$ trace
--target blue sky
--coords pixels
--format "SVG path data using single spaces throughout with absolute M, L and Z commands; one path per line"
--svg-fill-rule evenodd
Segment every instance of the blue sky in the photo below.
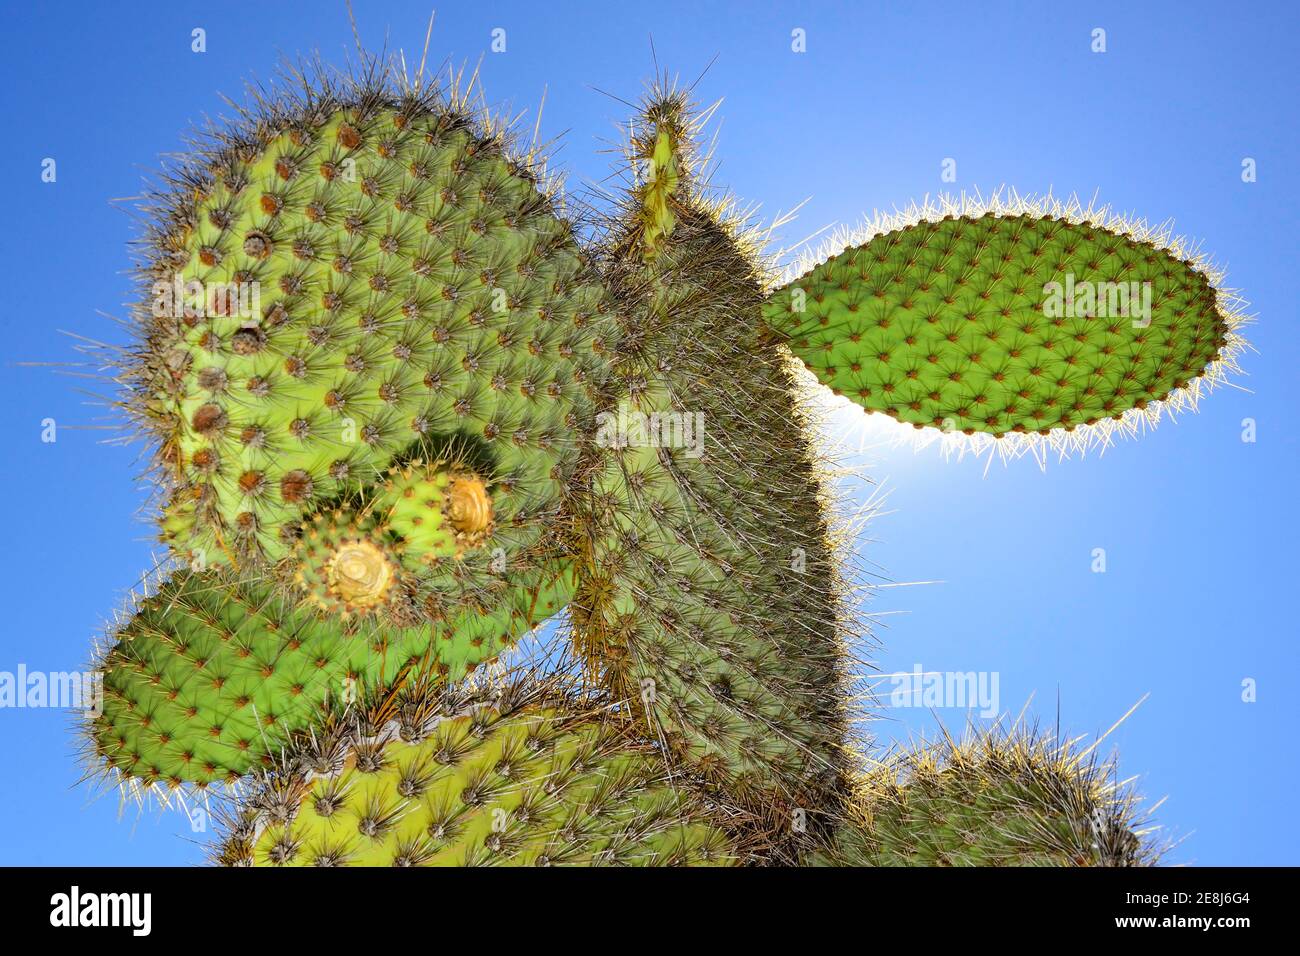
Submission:
M 858 544 L 892 582 L 942 581 L 879 591 L 869 609 L 881 613 L 879 669 L 997 672 L 1002 711 L 1031 710 L 1075 735 L 1102 732 L 1146 694 L 1146 703 L 1102 745 L 1150 798 L 1168 797 L 1156 817 L 1180 843 L 1169 860 L 1197 864 L 1297 864 L 1297 828 L 1287 826 L 1298 780 L 1295 591 L 1297 425 L 1283 402 L 1296 385 L 1297 161 L 1295 10 L 1289 4 L 1123 3 L 1064 9 L 1035 4 L 519 3 L 461 2 L 438 7 L 429 59 L 478 60 L 489 100 L 532 110 L 546 89 L 543 136 L 564 135 L 557 159 L 575 187 L 605 177 L 627 108 L 599 90 L 634 100 L 657 62 L 691 81 L 717 56 L 696 90 L 705 103 L 723 97 L 716 178 L 769 218 L 808 199 L 782 242 L 950 188 L 1091 194 L 1202 240 L 1258 314 L 1243 378 L 1176 423 L 1081 461 L 992 465 L 889 445 L 857 416 L 836 418 L 862 453 L 852 461 L 888 492 L 887 507 Z M 0 16 L 6 141 L 0 155 L 9 219 L 0 236 L 1 418 L 10 532 L 0 557 L 10 624 L 0 631 L 0 672 L 78 670 L 94 637 L 154 553 L 137 477 L 142 448 L 104 445 L 108 432 L 67 427 L 101 423 L 103 413 L 80 389 L 94 384 L 16 363 L 76 360 L 67 332 L 120 341 L 112 321 L 129 295 L 131 217 L 111 199 L 134 195 L 159 155 L 180 148 L 182 131 L 285 57 L 317 49 L 338 63 L 354 46 L 343 3 L 8 6 Z M 185 864 L 201 860 L 200 841 L 183 815 L 126 809 L 80 785 L 66 711 L 0 708 L 0 863 Z M 430 9 L 421 3 L 356 3 L 361 39 L 419 54 Z M 965 723 L 963 710 L 886 709 L 874 730 L 886 739 Z M 943 159 L 957 160 L 957 183 L 940 182 Z M 191 52 L 193 28 L 206 29 L 207 52 Z M 41 442 L 44 418 L 60 424 L 56 442 Z M 57 160 L 57 182 L 41 182 L 44 158 Z M 505 29 L 506 52 L 489 52 L 494 28 Z M 1106 30 L 1106 53 L 1091 52 L 1093 29 Z M 1106 549 L 1106 573 L 1092 573 L 1094 548 Z M 1245 157 L 1256 160 L 1257 182 L 1241 181 Z M 793 29 L 805 30 L 806 53 L 791 51 Z M 1241 441 L 1245 418 L 1256 421 L 1256 442 Z M 1241 700 L 1245 679 L 1256 681 L 1257 701 Z

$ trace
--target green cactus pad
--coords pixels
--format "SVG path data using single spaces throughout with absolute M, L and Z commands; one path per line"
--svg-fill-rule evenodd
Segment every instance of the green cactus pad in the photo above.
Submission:
M 916 426 L 1002 437 L 1014 432 L 1039 436 L 1117 421 L 1162 402 L 1182 403 L 1205 380 L 1212 385 L 1236 344 L 1236 300 L 1218 290 L 1202 263 L 1142 228 L 1067 207 L 1018 203 L 1007 209 L 996 203 L 984 213 L 945 215 L 923 212 L 905 224 L 891 223 L 774 292 L 764 309 L 765 319 L 824 384 L 867 409 Z
M 562 610 L 573 587 L 572 574 L 551 572 L 544 580 L 522 576 L 508 583 L 512 601 L 492 614 L 463 613 L 411 628 L 376 627 L 367 619 L 354 619 L 349 625 L 296 606 L 262 584 L 234 581 L 216 569 L 204 573 L 182 572 L 161 585 L 156 594 L 142 602 L 98 665 L 104 681 L 104 708 L 88 727 L 94 759 L 130 787 L 162 790 L 230 781 L 266 764 L 292 733 L 305 729 L 325 702 L 366 687 L 397 680 L 406 670 L 455 680 L 501 653 L 531 627 Z
M 126 376 L 133 389 L 127 405 L 157 438 L 159 463 L 177 489 L 163 535 L 187 560 L 197 550 L 205 563 L 255 564 L 285 557 L 302 517 L 350 492 L 367 489 L 409 448 L 472 443 L 490 466 L 502 549 L 524 554 L 556 512 L 578 453 L 572 435 L 593 413 L 588 389 L 603 377 L 600 347 L 607 305 L 566 223 L 525 162 L 509 154 L 502 131 L 424 93 L 393 91 L 381 83 L 339 91 L 321 80 L 298 101 L 269 105 L 172 174 L 176 189 L 156 200 L 163 214 L 148 236 L 137 360 Z M 202 285 L 202 310 L 174 292 L 192 281 Z
M 646 181 L 641 194 L 642 220 L 640 224 L 640 233 L 646 260 L 654 259 L 667 236 L 673 231 L 676 220 L 673 205 L 681 180 L 680 136 L 675 135 L 671 127 L 674 117 L 668 116 L 663 128 L 658 128 L 649 154 L 643 157 L 646 164 Z M 657 123 L 659 118 L 651 117 Z
M 589 542 L 573 607 L 576 646 L 615 696 L 630 699 L 648 732 L 667 741 L 675 756 L 762 822 L 780 860 L 802 836 L 792 824 L 802 811 L 815 821 L 840 787 L 845 729 L 840 577 L 833 564 L 815 453 L 803 429 L 787 355 L 761 334 L 759 273 L 742 240 L 690 191 L 690 161 L 676 162 L 678 191 L 665 202 L 652 182 L 631 197 L 614 255 L 622 283 L 616 291 L 627 324 L 615 358 L 616 395 L 598 416 L 592 491 L 581 534 Z M 660 153 L 666 130 L 683 151 L 692 122 L 683 103 L 672 95 L 653 104 L 634 132 L 634 156 Z M 672 208 L 669 221 L 654 211 Z
M 673 789 L 654 750 L 627 737 L 622 724 L 593 713 L 578 713 L 545 701 L 519 702 L 519 688 L 511 688 L 505 701 L 480 693 L 471 698 L 431 693 L 381 704 L 330 723 L 286 756 L 286 772 L 264 776 L 234 817 L 228 834 L 213 856 L 221 864 L 271 866 L 659 865 L 724 864 L 732 860 L 725 836 L 703 820 L 684 795 Z
M 1135 797 L 1115 785 L 1111 767 L 1071 748 L 1023 731 L 1005 733 L 994 730 L 897 754 L 859 781 L 848 821 L 840 829 L 835 848 L 818 857 L 821 864 L 864 866 L 1128 866 L 1152 864 L 1159 854 L 1137 816 Z

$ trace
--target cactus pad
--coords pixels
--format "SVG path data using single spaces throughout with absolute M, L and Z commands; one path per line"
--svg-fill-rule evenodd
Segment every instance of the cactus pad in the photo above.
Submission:
M 653 178 L 630 197 L 615 260 L 622 283 L 615 290 L 627 325 L 615 356 L 615 380 L 621 389 L 599 417 L 591 495 L 582 531 L 589 545 L 573 610 L 576 644 L 616 697 L 632 699 L 648 733 L 666 740 L 675 756 L 750 812 L 787 848 L 799 840 L 790 823 L 798 812 L 831 805 L 841 781 L 844 723 L 839 575 L 832 565 L 815 455 L 804 433 L 785 354 L 761 335 L 761 289 L 754 261 L 737 233 L 693 192 L 689 154 L 690 113 L 678 95 L 667 95 L 652 103 L 632 133 L 635 156 L 658 156 L 657 168 L 672 169 L 676 192 L 666 198 Z M 670 162 L 662 157 L 665 136 L 683 154 Z
M 510 582 L 511 602 L 490 615 L 463 613 L 412 628 L 377 627 L 368 619 L 354 619 L 349 625 L 298 607 L 262 584 L 234 581 L 215 569 L 204 573 L 180 572 L 140 605 L 98 665 L 104 679 L 104 709 L 88 727 L 94 758 L 129 784 L 150 789 L 228 782 L 267 763 L 291 733 L 304 729 L 326 702 L 397 678 L 408 670 L 458 679 L 482 663 L 493 660 L 529 628 L 562 610 L 572 588 L 571 574 L 551 572 L 545 578 L 520 576 Z
M 498 522 L 514 526 L 508 549 L 515 553 L 542 534 L 538 524 L 554 514 L 578 451 L 572 435 L 592 414 L 587 388 L 602 377 L 600 347 L 606 301 L 571 233 L 525 161 L 510 155 L 501 132 L 428 94 L 390 92 L 386 87 L 328 88 L 266 108 L 172 176 L 177 188 L 158 199 L 165 213 L 149 235 L 140 336 L 129 407 L 158 439 L 160 461 L 181 502 L 165 519 L 164 536 L 184 555 L 200 551 L 206 564 L 271 562 L 287 555 L 301 519 L 349 491 L 366 490 L 410 447 L 474 442 L 491 468 Z M 189 284 L 208 299 L 173 294 Z
M 1234 330 L 1241 320 L 1233 296 L 1217 288 L 1205 264 L 1167 237 L 1105 215 L 1058 204 L 1019 202 L 1006 207 L 996 202 L 983 211 L 925 212 L 869 230 L 868 236 L 776 291 L 765 306 L 765 318 L 824 384 L 862 406 L 915 426 L 1003 437 L 1013 433 L 1037 436 L 1124 420 L 1126 413 L 1140 414 L 1159 402 L 1181 404 L 1205 382 L 1212 385 L 1240 341 Z
M 295 582 L 306 594 L 309 601 L 326 612 L 336 613 L 344 618 L 371 613 L 381 609 L 400 608 L 406 595 L 402 587 L 400 557 L 383 525 L 372 515 L 339 509 L 316 515 L 307 521 L 296 543 L 294 552 Z
M 860 781 L 846 824 L 840 830 L 837 846 L 821 862 L 861 866 L 1118 866 L 1149 865 L 1160 855 L 1137 818 L 1135 798 L 1112 781 L 1112 767 L 1029 732 L 992 730 L 897 754 Z
M 318 607 L 345 616 L 388 610 L 393 621 L 408 623 L 422 583 L 442 559 L 460 558 L 468 551 L 480 547 L 492 533 L 494 505 L 485 481 L 470 470 L 416 461 L 402 468 L 391 467 L 389 479 L 374 489 L 374 496 L 366 505 L 348 504 L 309 517 L 299 531 L 292 556 L 295 582 Z M 479 599 L 467 594 L 469 604 Z
M 234 819 L 229 834 L 213 855 L 226 865 L 404 866 L 471 865 L 669 865 L 725 863 L 731 858 L 724 834 L 702 820 L 688 799 L 665 781 L 661 758 L 650 748 L 627 737 L 621 725 L 597 713 L 575 713 L 561 701 L 531 700 L 516 686 L 503 695 L 419 690 L 412 696 L 384 699 L 334 720 L 286 755 L 284 772 L 265 775 Z

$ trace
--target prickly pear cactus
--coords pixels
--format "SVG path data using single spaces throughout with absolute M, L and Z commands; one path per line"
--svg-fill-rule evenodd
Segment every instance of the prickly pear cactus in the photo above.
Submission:
M 401 585 L 400 556 L 401 542 L 392 536 L 380 516 L 348 508 L 340 508 L 330 512 L 318 513 L 303 524 L 292 554 L 294 581 L 312 604 L 343 619 L 384 611 L 399 616 L 412 595 Z
M 387 479 L 373 488 L 370 501 L 346 500 L 330 511 L 316 512 L 299 527 L 290 557 L 285 561 L 295 586 L 315 606 L 344 618 L 379 614 L 400 625 L 427 617 L 439 621 L 458 608 L 487 613 L 511 590 L 508 581 L 511 563 L 499 546 L 486 568 L 475 568 L 464 561 L 465 554 L 484 545 L 494 530 L 494 508 L 488 482 L 471 468 L 443 461 L 427 462 L 418 459 L 400 468 L 391 467 Z M 521 559 L 516 555 L 514 576 L 535 575 L 556 551 L 541 542 Z
M 681 90 L 656 84 L 629 130 L 626 197 L 578 230 L 533 152 L 514 149 L 508 127 L 470 105 L 477 93 L 418 82 L 370 60 L 358 80 L 296 75 L 300 91 L 273 103 L 261 96 L 237 124 L 199 145 L 148 206 L 137 339 L 122 363 L 123 408 L 154 442 L 162 539 L 183 563 L 118 629 L 100 660 L 106 706 L 87 726 L 87 756 L 129 791 L 163 793 L 237 782 L 216 862 L 259 865 L 605 864 L 1134 865 L 1159 856 L 1131 794 L 1112 785 L 1110 767 L 1029 733 L 988 733 L 871 763 L 850 723 L 855 647 L 866 635 L 808 397 L 811 376 L 867 409 L 1014 453 L 1044 446 L 1081 451 L 1194 402 L 1235 368 L 1245 313 L 1218 273 L 1167 232 L 1053 200 L 948 201 L 888 218 L 778 280 L 757 233 L 710 189 L 695 148 L 702 120 Z M 494 663 L 527 630 L 567 609 L 568 625 L 530 670 Z
M 1079 428 L 1083 447 L 1118 427 L 1131 432 L 1163 404 L 1182 407 L 1223 378 L 1241 345 L 1239 303 L 1232 293 L 1216 287 L 1214 271 L 1181 240 L 1137 222 L 1070 203 L 998 198 L 917 209 L 872 224 L 848 246 L 774 292 L 764 307 L 765 319 L 826 386 L 865 408 L 916 426 L 963 433 L 1062 439 Z
M 494 516 L 491 495 L 485 480 L 470 469 L 441 462 L 416 461 L 399 470 L 394 468 L 378 496 L 377 505 L 386 512 L 387 523 L 404 543 L 404 562 L 418 570 L 423 565 L 433 565 L 446 558 L 462 556 L 466 551 L 478 549 L 494 530 Z

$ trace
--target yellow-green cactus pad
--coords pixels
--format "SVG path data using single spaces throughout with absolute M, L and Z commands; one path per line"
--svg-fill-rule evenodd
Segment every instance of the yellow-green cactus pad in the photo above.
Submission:
M 399 619 L 410 614 L 410 596 L 403 584 L 398 544 L 392 540 L 384 525 L 372 514 L 342 508 L 312 516 L 305 524 L 296 542 L 293 556 L 294 582 L 316 607 L 345 618 L 388 610 Z
M 404 542 L 403 557 L 408 567 L 420 572 L 446 558 L 459 557 L 468 551 L 480 548 L 493 532 L 495 506 L 492 493 L 484 479 L 470 469 L 443 461 L 430 462 L 416 461 L 394 469 L 376 494 L 374 508 L 384 514 L 387 526 Z
M 625 317 L 624 335 L 615 356 L 616 393 L 598 417 L 590 493 L 580 509 L 580 535 L 587 543 L 572 611 L 577 648 L 616 698 L 629 700 L 646 733 L 665 741 L 684 770 L 699 775 L 761 822 L 775 860 L 795 860 L 798 846 L 823 824 L 843 782 L 846 733 L 842 585 L 834 563 L 816 454 L 804 429 L 788 354 L 762 333 L 760 272 L 743 239 L 691 186 L 689 162 L 680 162 L 676 193 L 664 199 L 649 189 L 631 195 L 618 244 L 632 261 L 620 259 L 619 314 Z M 632 155 L 659 148 L 665 123 L 678 123 L 667 140 L 681 144 L 691 122 L 679 98 L 671 95 L 650 104 L 633 131 Z M 647 199 L 674 212 L 665 234 L 662 219 L 642 208 Z
M 234 816 L 229 834 L 213 855 L 222 864 L 268 866 L 668 865 L 724 864 L 732 860 L 727 840 L 667 778 L 659 754 L 626 735 L 624 723 L 567 706 L 564 701 L 524 700 L 519 688 L 510 688 L 504 697 L 481 693 L 471 696 L 422 691 L 413 698 L 388 700 L 332 721 L 284 756 L 285 771 L 264 776 Z

